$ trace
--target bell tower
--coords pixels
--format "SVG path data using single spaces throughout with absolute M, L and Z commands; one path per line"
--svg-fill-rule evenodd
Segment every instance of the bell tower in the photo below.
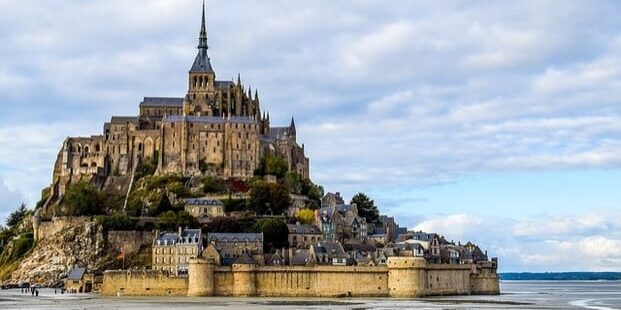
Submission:
M 207 36 L 205 18 L 205 4 L 203 0 L 202 15 L 202 22 L 199 36 L 198 53 L 189 72 L 188 94 L 184 108 L 184 114 L 189 115 L 213 115 L 213 111 L 215 99 L 215 73 L 211 65 L 208 53 Z

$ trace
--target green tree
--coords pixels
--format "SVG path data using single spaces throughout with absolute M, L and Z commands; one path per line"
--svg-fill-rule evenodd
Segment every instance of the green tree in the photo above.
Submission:
M 84 181 L 82 181 L 68 186 L 63 201 L 68 215 L 77 216 L 83 216 L 100 214 L 102 213 L 99 207 L 100 200 L 101 198 L 98 190 L 92 185 Z
M 258 167 L 255 171 L 255 175 L 261 175 L 259 176 L 270 175 L 274 175 L 279 179 L 284 177 L 288 170 L 288 165 L 286 161 L 282 157 L 269 154 L 266 154 L 261 160 Z
M 211 176 L 207 176 L 202 179 L 203 185 L 203 189 L 204 193 L 209 194 L 226 193 L 227 191 L 227 185 L 225 181 L 219 178 L 218 178 Z
M 9 215 L 6 219 L 6 225 L 9 227 L 13 227 L 19 224 L 25 216 L 27 212 L 26 204 L 22 202 L 20 206 L 15 210 L 9 214 Z
M 177 213 L 177 226 L 193 228 L 199 227 L 201 225 L 200 224 L 197 219 L 187 212 L 182 210 Z
M 158 228 L 165 230 L 175 230 L 175 228 L 179 226 L 177 226 L 178 221 L 177 216 L 174 211 L 168 211 L 159 215 L 157 219 L 157 224 Z
M 249 207 L 259 214 L 263 215 L 267 214 L 274 215 L 280 215 L 290 206 L 290 200 L 289 193 L 286 187 L 283 185 L 272 183 L 270 183 L 263 181 L 253 183 L 250 190 Z
M 369 198 L 366 194 L 362 193 L 358 193 L 351 199 L 351 204 L 356 204 L 358 211 L 359 216 L 364 217 L 368 223 L 376 223 L 379 217 L 379 212 L 378 207 L 374 205 L 374 201 Z
M 275 219 L 261 219 L 257 221 L 253 228 L 255 232 L 262 232 L 264 236 L 264 252 L 271 252 L 276 249 L 279 249 L 283 247 L 288 247 L 288 229 L 286 223 L 279 219 Z
M 114 230 L 132 230 L 136 229 L 136 225 L 137 221 L 132 219 L 126 214 L 121 212 L 117 212 L 110 216 L 106 216 L 102 215 L 96 217 L 97 222 L 102 225 L 105 231 Z
M 288 189 L 291 193 L 300 194 L 302 194 L 302 179 L 300 175 L 296 172 L 294 171 L 291 171 L 287 172 L 284 178 L 284 184 Z
M 232 217 L 221 216 L 213 218 L 210 222 L 205 225 L 204 230 L 206 232 L 215 232 L 232 233 L 241 231 L 239 227 L 238 223 L 236 219 Z

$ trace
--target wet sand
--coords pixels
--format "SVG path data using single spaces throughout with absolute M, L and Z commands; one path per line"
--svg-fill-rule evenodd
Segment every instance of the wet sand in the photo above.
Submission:
M 94 294 L 54 294 L 54 289 L 41 289 L 39 297 L 33 297 L 29 294 L 22 294 L 19 289 L 0 291 L 0 309 L 146 309 L 150 310 L 178 308 L 189 309 L 250 309 L 254 310 L 271 309 L 410 309 L 578 309 L 595 309 L 600 310 L 621 309 L 621 282 L 571 281 L 564 282 L 546 281 L 502 281 L 501 288 L 503 294 L 496 296 L 442 296 L 417 299 L 367 298 L 338 298 L 334 299 L 318 298 L 238 298 L 216 297 L 195 298 L 175 297 L 111 297 Z

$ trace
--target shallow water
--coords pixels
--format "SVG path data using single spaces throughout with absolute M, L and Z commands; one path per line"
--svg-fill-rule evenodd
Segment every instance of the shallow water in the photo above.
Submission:
M 502 294 L 497 296 L 446 296 L 417 299 L 365 298 L 341 298 L 335 299 L 313 298 L 227 298 L 221 297 L 199 298 L 169 297 L 107 297 L 94 294 L 77 294 L 67 295 L 55 294 L 53 289 L 41 289 L 39 297 L 33 297 L 29 294 L 22 294 L 19 289 L 0 291 L 0 309 L 147 309 L 151 310 L 176 308 L 193 309 L 301 309 L 426 309 L 596 309 L 600 310 L 621 309 L 621 282 L 577 281 L 502 281 L 501 286 Z

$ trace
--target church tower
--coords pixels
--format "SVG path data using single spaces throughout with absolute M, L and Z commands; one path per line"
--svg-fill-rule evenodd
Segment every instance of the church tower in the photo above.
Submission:
M 203 0 L 202 15 L 202 22 L 199 36 L 198 53 L 189 72 L 189 83 L 188 94 L 184 101 L 184 115 L 213 115 L 213 109 L 215 109 L 215 73 L 211 65 L 207 50 L 208 52 L 207 36 L 205 18 L 205 5 Z

